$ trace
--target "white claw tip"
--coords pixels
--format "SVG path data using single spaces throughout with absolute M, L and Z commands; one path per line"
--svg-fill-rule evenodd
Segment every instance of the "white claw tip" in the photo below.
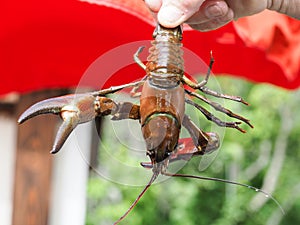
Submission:
M 77 115 L 78 109 L 78 108 L 72 105 L 68 105 L 64 107 L 63 107 L 61 111 L 61 117 L 62 117 L 64 121 L 69 119 L 72 118 Z

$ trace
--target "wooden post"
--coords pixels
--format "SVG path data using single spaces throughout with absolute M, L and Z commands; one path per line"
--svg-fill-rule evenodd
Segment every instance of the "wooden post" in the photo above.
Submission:
M 13 218 L 13 225 L 47 225 L 48 217 L 49 200 L 52 160 L 52 156 L 49 152 L 53 143 L 58 118 L 51 115 L 43 115 L 32 119 L 19 126 L 18 131 L 16 156 L 15 179 L 14 201 Z M 55 91 L 47 91 L 37 92 L 21 96 L 20 101 L 16 109 L 16 118 L 29 106 L 36 102 L 44 99 L 62 94 L 62 91 Z

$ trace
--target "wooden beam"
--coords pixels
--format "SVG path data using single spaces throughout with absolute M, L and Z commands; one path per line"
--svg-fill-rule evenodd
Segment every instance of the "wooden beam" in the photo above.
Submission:
M 57 129 L 57 116 L 49 115 L 39 116 L 30 120 L 19 126 L 18 131 L 16 156 L 15 179 L 13 222 L 14 225 L 47 225 L 49 203 L 52 160 L 52 156 L 49 152 L 53 143 L 55 133 Z M 45 91 L 37 92 L 21 96 L 20 101 L 16 109 L 16 116 L 18 117 L 29 106 L 38 101 L 63 94 L 62 91 L 53 90 L 49 91 Z

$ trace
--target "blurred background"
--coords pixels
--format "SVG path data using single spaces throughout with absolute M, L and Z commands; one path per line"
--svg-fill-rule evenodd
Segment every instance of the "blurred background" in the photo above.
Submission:
M 150 40 L 156 23 L 142 0 L 85 0 L 46 1 L 28 0 L 30 1 L 5 2 L 0 9 L 0 77 L 0 208 L 0 225 L 99 225 L 112 224 L 125 212 L 150 179 L 151 171 L 141 167 L 139 163 L 148 161 L 138 121 L 127 120 L 112 122 L 109 117 L 81 125 L 74 131 L 60 152 L 55 155 L 49 154 L 61 119 L 52 115 L 39 116 L 19 126 L 16 120 L 27 107 L 46 98 L 128 83 L 146 75 L 134 62 L 132 56 L 137 48 Z M 237 21 L 217 30 L 205 33 L 194 31 L 185 26 L 183 44 L 189 51 L 185 64 L 187 74 L 200 81 L 204 77 L 195 75 L 205 73 L 211 49 L 216 60 L 208 87 L 226 94 L 242 96 L 251 106 L 246 106 L 235 102 L 207 97 L 218 102 L 234 112 L 250 119 L 255 129 L 242 125 L 247 134 L 231 129 L 223 129 L 210 122 L 199 112 L 192 107 L 187 106 L 187 112 L 203 131 L 219 133 L 222 141 L 219 150 L 205 157 L 195 157 L 188 162 L 178 162 L 170 166 L 170 170 L 180 173 L 227 179 L 259 188 L 272 195 L 274 199 L 252 189 L 218 182 L 183 178 L 166 178 L 162 176 L 153 184 L 130 214 L 121 224 L 188 224 L 273 225 L 300 224 L 300 190 L 299 141 L 300 125 L 299 109 L 300 61 L 299 40 L 300 22 L 273 12 L 264 12 L 258 15 Z M 129 100 L 138 104 L 139 99 L 131 99 L 126 92 L 109 96 L 118 101 Z M 222 119 L 228 121 L 233 121 L 204 104 L 202 105 Z M 147 50 L 141 54 L 142 60 L 146 60 Z M 204 61 L 192 61 L 194 55 Z M 188 137 L 183 128 L 181 137 Z

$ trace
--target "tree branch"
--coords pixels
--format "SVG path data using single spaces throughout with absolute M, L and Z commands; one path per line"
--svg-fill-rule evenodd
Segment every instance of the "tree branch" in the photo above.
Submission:
M 261 189 L 271 194 L 275 189 L 281 170 L 285 157 L 287 145 L 288 138 L 293 126 L 293 123 L 291 117 L 291 112 L 288 106 L 284 105 L 280 110 L 281 118 L 281 127 L 280 132 L 276 140 L 274 148 L 274 153 L 268 170 L 264 178 L 263 184 Z M 253 211 L 259 210 L 269 199 L 262 195 L 257 193 L 250 202 L 249 208 Z

